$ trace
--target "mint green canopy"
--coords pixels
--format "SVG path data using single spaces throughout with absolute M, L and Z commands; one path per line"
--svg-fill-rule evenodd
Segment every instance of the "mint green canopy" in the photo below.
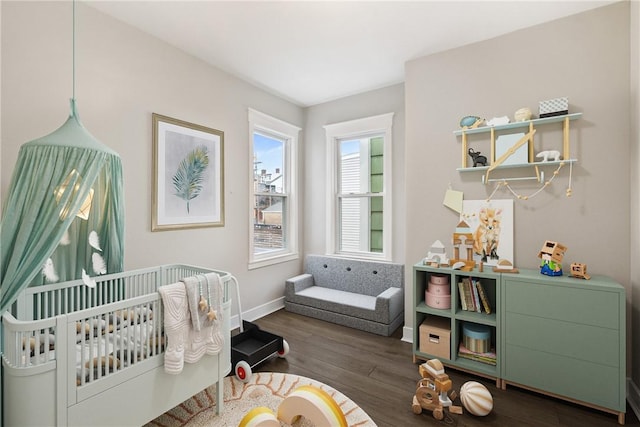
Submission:
M 92 276 L 123 271 L 124 247 L 124 198 L 121 160 L 118 154 L 95 139 L 80 122 L 73 98 L 70 116 L 62 126 L 51 134 L 24 144 L 20 149 L 0 225 L 0 313 L 8 310 L 24 287 L 82 278 L 90 285 Z

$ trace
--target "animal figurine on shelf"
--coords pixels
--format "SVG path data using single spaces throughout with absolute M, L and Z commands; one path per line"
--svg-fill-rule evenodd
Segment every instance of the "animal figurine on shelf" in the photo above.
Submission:
M 473 159 L 473 167 L 477 167 L 478 165 L 483 166 L 487 166 L 487 160 L 486 156 L 482 155 L 481 156 L 481 152 L 473 150 L 472 148 L 469 148 L 468 151 L 469 156 Z
M 510 120 L 508 116 L 502 116 L 500 117 L 495 117 L 490 120 L 489 119 L 486 123 L 487 126 L 496 126 L 501 125 L 508 124 Z
M 484 119 L 477 116 L 464 116 L 460 121 L 460 126 L 463 130 L 470 129 L 474 129 L 478 127 L 483 124 L 484 120 Z
M 454 407 L 452 403 L 456 395 L 455 391 L 451 391 L 452 398 L 447 394 L 452 388 L 452 382 L 449 377 L 445 372 L 442 362 L 437 359 L 432 359 L 419 366 L 419 372 L 422 378 L 418 381 L 415 395 L 413 396 L 412 407 L 413 412 L 417 415 L 421 414 L 423 409 L 432 411 L 434 419 L 441 420 L 444 418 L 444 407 L 450 407 L 450 411 L 459 413 L 458 407 Z
M 560 152 L 556 150 L 548 150 L 540 152 L 536 155 L 536 158 L 542 158 L 542 161 L 545 162 L 549 161 L 551 159 L 554 161 L 559 161 L 560 159 Z
M 521 122 L 530 120 L 532 118 L 532 114 L 531 110 L 527 107 L 524 107 L 517 110 L 514 115 L 514 118 L 516 122 Z
M 473 240 L 474 244 L 473 248 L 475 253 L 480 256 L 483 262 L 487 262 L 488 258 L 498 260 L 498 249 L 501 229 L 500 229 L 502 209 L 498 208 L 494 208 L 482 207 L 479 212 L 479 223 L 473 234 Z

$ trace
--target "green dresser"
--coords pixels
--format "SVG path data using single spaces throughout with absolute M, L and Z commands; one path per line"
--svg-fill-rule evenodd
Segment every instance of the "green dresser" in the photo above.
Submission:
M 526 270 L 516 274 L 502 274 L 502 304 L 503 320 L 501 330 L 501 369 L 502 387 L 506 389 L 506 384 L 513 384 L 559 397 L 613 413 L 618 415 L 619 421 L 623 425 L 626 407 L 625 384 L 626 368 L 625 303 L 625 292 L 622 286 L 606 277 L 594 276 L 589 281 L 565 276 L 551 277 L 540 274 L 537 270 Z
M 537 270 L 522 270 L 518 273 L 496 273 L 486 266 L 482 273 L 476 269 L 470 272 L 425 266 L 420 263 L 414 266 L 414 338 L 413 353 L 414 361 L 439 357 L 445 365 L 494 379 L 499 387 L 506 389 L 507 384 L 525 388 L 615 414 L 620 424 L 624 423 L 626 407 L 626 346 L 625 315 L 626 300 L 624 287 L 607 277 L 593 276 L 588 280 L 573 278 L 566 275 L 554 277 L 543 275 Z M 462 324 L 469 323 L 488 326 L 491 331 L 491 347 L 495 348 L 495 366 L 461 357 L 458 350 L 462 337 Z M 468 277 L 481 281 L 493 309 L 491 313 L 465 311 L 461 306 L 460 294 L 457 284 Z M 447 276 L 451 287 L 451 307 L 442 309 L 431 307 L 425 303 L 425 292 L 432 275 Z M 446 357 L 427 352 L 423 348 L 435 348 L 424 344 L 425 336 L 420 334 L 420 326 L 425 324 L 444 325 L 450 330 L 448 341 L 443 343 Z

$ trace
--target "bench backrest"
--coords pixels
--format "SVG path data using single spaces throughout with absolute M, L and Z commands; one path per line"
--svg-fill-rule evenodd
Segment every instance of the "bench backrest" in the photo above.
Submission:
M 404 266 L 401 264 L 341 258 L 317 255 L 308 255 L 305 260 L 305 272 L 313 275 L 314 283 L 319 286 L 373 296 L 377 296 L 390 287 L 404 288 Z

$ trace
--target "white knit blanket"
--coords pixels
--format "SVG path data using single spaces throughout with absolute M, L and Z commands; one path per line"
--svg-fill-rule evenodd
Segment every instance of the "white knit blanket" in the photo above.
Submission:
M 214 273 L 186 278 L 176 283 L 160 287 L 159 291 L 162 297 L 164 309 L 164 326 L 167 343 L 165 351 L 165 372 L 172 374 L 178 374 L 183 371 L 184 363 L 197 363 L 205 354 L 212 355 L 218 354 L 222 347 L 224 340 L 220 326 L 222 319 L 222 288 L 221 281 L 218 275 Z M 193 305 L 188 294 L 200 301 L 199 295 L 195 296 L 193 285 L 198 285 L 198 276 L 201 283 L 206 283 L 203 288 L 206 292 L 205 298 L 207 303 L 207 307 L 204 316 L 207 321 L 203 321 L 197 306 L 196 315 L 192 316 Z M 207 317 L 212 310 L 216 317 L 211 319 Z M 194 325 L 200 326 L 198 331 Z

